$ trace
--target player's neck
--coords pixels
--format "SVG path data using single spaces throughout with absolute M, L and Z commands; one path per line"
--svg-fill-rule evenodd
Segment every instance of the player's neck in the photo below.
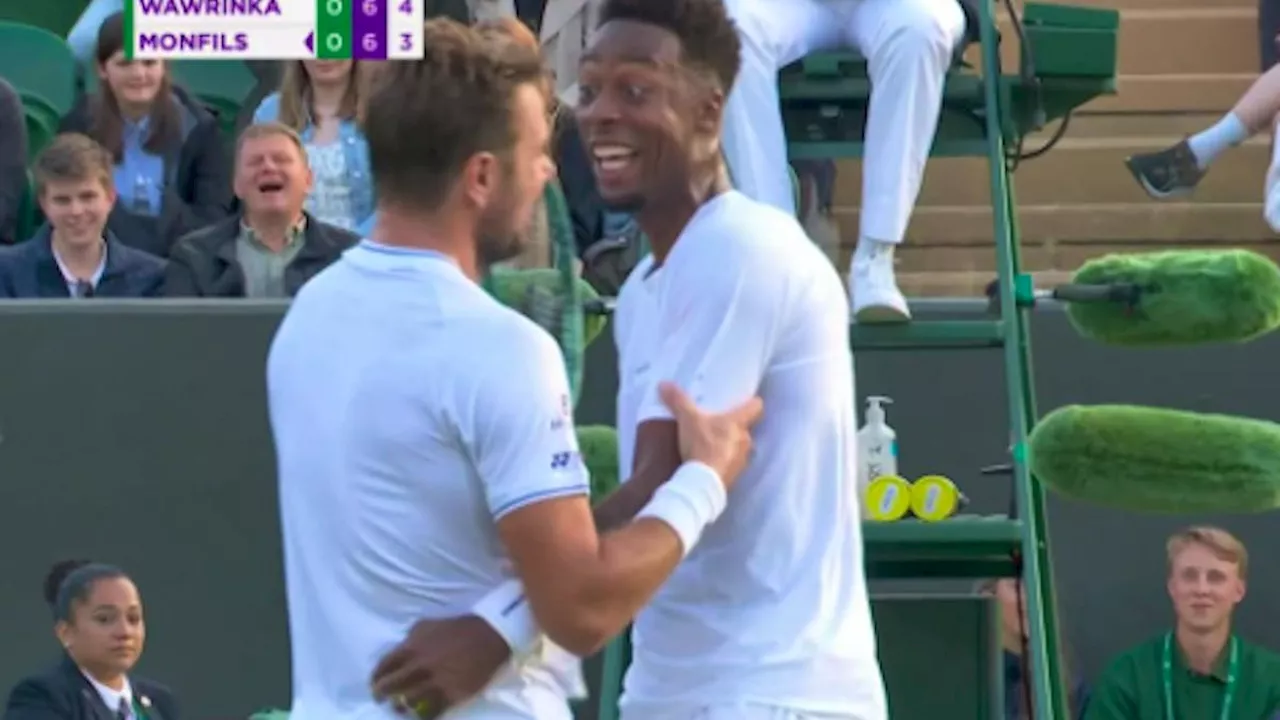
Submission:
M 1230 623 L 1224 623 L 1219 627 L 1206 631 L 1196 630 L 1180 624 L 1174 633 L 1179 648 L 1182 652 L 1188 667 L 1198 673 L 1209 674 L 1230 638 Z
M 466 224 L 464 220 L 447 212 L 425 213 L 380 205 L 377 211 L 378 220 L 370 238 L 380 244 L 395 247 L 434 251 L 445 255 L 454 261 L 466 276 L 478 283 L 481 275 L 474 237 L 474 229 Z
M 646 235 L 650 249 L 658 265 L 662 264 L 685 228 L 701 206 L 731 189 L 726 167 L 721 164 L 711 173 L 700 179 L 690 179 L 682 190 L 648 203 L 636 215 L 637 222 Z

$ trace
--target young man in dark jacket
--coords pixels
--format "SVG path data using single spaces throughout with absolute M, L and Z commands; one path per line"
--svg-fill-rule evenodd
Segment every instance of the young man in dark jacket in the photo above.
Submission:
M 34 169 L 38 200 L 48 222 L 29 242 L 0 249 L 0 298 L 35 298 L 144 297 L 157 295 L 163 277 L 164 261 L 120 242 L 106 227 L 109 214 L 116 199 L 110 153 L 88 137 L 75 134 L 59 135 L 37 158 Z

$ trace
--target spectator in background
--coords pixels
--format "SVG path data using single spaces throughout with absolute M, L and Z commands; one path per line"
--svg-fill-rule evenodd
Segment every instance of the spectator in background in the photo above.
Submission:
M 20 97 L 11 85 L 0 78 L 0 246 L 18 241 L 19 215 L 26 189 L 27 181 L 26 167 L 28 152 L 28 140 L 25 123 L 25 116 Z
M 1027 671 L 1024 649 L 1029 641 L 1026 629 L 1026 604 L 1021 581 L 1011 578 L 984 581 L 979 587 L 979 592 L 992 596 L 998 603 L 1001 620 L 1001 635 L 1004 657 L 1004 707 L 1006 720 L 1031 720 L 1037 716 L 1028 710 L 1028 697 L 1030 690 L 1031 677 Z M 1072 673 L 1064 652 L 1058 664 L 1070 689 L 1069 704 L 1072 718 L 1083 718 L 1088 702 L 1088 690 L 1086 684 Z
M 145 640 L 145 625 L 141 601 L 136 586 L 122 570 L 108 565 L 70 561 L 56 564 L 45 581 L 46 600 L 53 609 L 56 637 L 64 649 L 63 659 L 50 670 L 23 679 L 11 690 L 2 720 L 85 720 L 91 718 L 111 718 L 121 720 L 179 720 L 180 715 L 172 692 L 161 684 L 130 674 L 142 651 Z
M 1167 587 L 1175 616 L 1173 629 L 1144 642 L 1116 658 L 1097 683 L 1085 720 L 1128 720 L 1167 717 L 1190 720 L 1212 720 L 1216 718 L 1269 718 L 1280 709 L 1280 657 L 1233 634 L 1231 617 L 1246 594 L 1248 558 L 1244 545 L 1227 531 L 1212 527 L 1192 527 L 1174 534 L 1167 542 Z
M 33 166 L 38 201 L 48 221 L 30 241 L 12 247 L 0 248 L 0 298 L 142 297 L 158 295 L 163 276 L 165 261 L 121 243 L 106 226 L 116 197 L 111 156 L 104 147 L 84 135 L 62 134 L 40 153 Z
M 366 84 L 359 62 L 350 60 L 308 60 L 287 62 L 279 92 L 265 98 L 254 114 L 255 123 L 279 122 L 295 130 L 302 138 L 316 182 L 306 201 L 306 211 L 322 222 L 350 230 L 362 228 L 373 214 L 374 196 L 369 167 L 368 147 L 360 127 L 363 97 Z
M 94 55 L 99 28 L 110 15 L 123 12 L 123 0 L 91 0 L 68 35 L 67 41 L 75 57 L 83 64 L 90 63 Z M 252 122 L 252 112 L 266 96 L 279 86 L 281 75 L 281 62 L 273 60 L 245 60 L 245 64 L 255 78 L 256 84 L 243 100 L 243 108 L 237 120 L 237 132 Z
M 1215 123 L 1168 148 L 1152 153 L 1138 154 L 1127 158 L 1126 163 L 1134 178 L 1150 197 L 1157 200 L 1177 199 L 1191 194 L 1216 159 L 1226 151 L 1239 145 L 1257 133 L 1272 129 L 1272 122 L 1280 110 L 1280 67 L 1273 67 L 1258 78 L 1240 98 L 1232 109 Z
M 122 15 L 109 16 L 99 30 L 95 65 L 101 81 L 98 91 L 80 101 L 63 121 L 59 131 L 85 133 L 107 148 L 114 158 L 114 178 L 119 200 L 112 211 L 108 225 L 121 241 L 164 258 L 177 237 L 226 216 L 231 202 L 226 152 L 215 115 L 171 83 L 166 64 L 159 60 L 127 60 L 124 55 L 124 31 Z
M 359 239 L 355 234 L 324 222 L 304 211 L 305 198 L 312 189 L 313 176 L 302 139 L 291 127 L 275 122 L 251 125 L 240 137 L 236 151 L 234 186 L 243 213 L 218 222 L 182 238 L 173 249 L 163 291 L 169 296 L 278 298 L 293 297 L 305 282 L 330 264 Z

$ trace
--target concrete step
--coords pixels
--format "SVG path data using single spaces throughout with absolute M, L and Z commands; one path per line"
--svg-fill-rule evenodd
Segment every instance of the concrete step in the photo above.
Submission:
M 899 287 L 908 298 L 925 297 L 982 297 L 986 284 L 992 279 L 987 274 L 975 272 L 921 273 L 899 272 L 898 277 Z
M 1124 166 L 1124 159 L 1133 153 L 1158 150 L 1179 141 L 1181 136 L 1137 138 L 1066 138 L 1045 156 L 1022 163 L 1014 175 L 1017 200 L 1026 205 L 1063 205 L 1149 202 L 1148 198 Z M 1194 198 L 1198 202 L 1220 203 L 1259 202 L 1270 157 L 1269 138 L 1258 137 L 1226 153 L 1217 160 L 1198 188 Z M 989 172 L 985 158 L 934 158 L 927 166 L 924 185 L 917 206 L 989 206 Z M 861 192 L 861 161 L 840 161 L 834 205 L 843 209 L 852 209 L 858 205 Z M 1037 145 L 1030 142 L 1025 149 L 1034 149 Z
M 1230 109 L 1257 78 L 1257 71 L 1249 70 L 1235 73 L 1194 73 L 1159 75 L 1120 75 L 1117 79 L 1117 94 L 1098 98 L 1080 110 L 1091 112 L 1175 112 L 1179 111 L 1224 112 Z
M 950 249 L 932 248 L 928 250 L 929 260 L 922 254 L 901 253 L 898 263 L 897 276 L 900 288 L 908 297 L 982 297 L 988 283 L 997 278 L 991 252 L 976 248 Z M 1054 248 L 1024 248 L 1023 270 L 1033 275 L 1037 287 L 1048 288 L 1069 282 L 1075 270 L 1088 260 L 1111 253 L 1129 253 L 1150 251 L 1149 247 L 1138 245 L 1109 245 L 1083 246 L 1064 245 Z M 1241 245 L 1275 259 L 1280 253 L 1280 247 L 1269 245 Z M 1176 246 L 1181 249 L 1213 248 L 1213 245 L 1187 244 Z M 950 266 L 940 267 L 943 261 L 950 261 Z
M 967 298 L 984 296 L 986 286 L 994 277 L 991 273 L 974 271 L 930 272 L 904 272 L 900 271 L 897 276 L 900 289 L 910 298 L 929 297 L 952 297 Z M 1032 271 L 1037 287 L 1050 287 L 1067 282 L 1070 278 L 1070 273 L 1058 271 Z
M 896 275 L 901 289 L 910 297 L 982 297 L 987 284 L 996 278 L 992 248 L 964 247 L 959 248 L 949 247 L 913 248 L 905 246 L 899 250 Z M 1023 247 L 1023 271 L 1032 274 L 1038 288 L 1048 288 L 1069 282 L 1075 271 L 1090 259 L 1113 253 L 1137 253 L 1160 249 L 1221 249 L 1223 244 L 1210 242 L 1189 242 L 1155 248 L 1142 243 L 1081 244 L 1061 243 L 1046 246 L 1028 245 Z M 1255 251 L 1280 261 L 1280 242 L 1238 244 L 1231 246 Z M 847 267 L 849 248 L 845 248 L 839 266 L 842 270 Z
M 1185 242 L 1214 242 L 1220 245 L 1244 245 L 1280 243 L 1280 238 L 1264 222 L 1261 203 L 1213 204 L 1147 202 L 1134 204 L 1048 205 L 1023 205 L 1019 207 L 1018 222 L 1024 244 L 1075 243 L 1167 245 Z M 905 249 L 911 252 L 939 247 L 994 247 L 994 233 L 991 213 L 987 208 L 934 206 L 919 208 L 912 218 Z M 857 240 L 858 211 L 848 210 L 835 212 L 841 246 L 852 247 Z
M 1237 248 L 1252 249 L 1274 258 L 1280 252 L 1280 243 L 1271 242 L 1230 244 L 1206 241 L 1176 243 L 1124 242 L 1113 242 L 1082 243 L 1062 242 L 1042 243 L 1023 243 L 1021 255 L 1022 265 L 1028 271 L 1058 270 L 1073 271 L 1089 259 L 1112 253 L 1138 253 L 1158 250 L 1210 248 L 1216 249 Z M 897 253 L 897 264 L 899 271 L 912 273 L 983 272 L 991 279 L 996 275 L 994 246 L 915 246 L 905 245 Z
M 1123 13 L 1138 10 L 1203 10 L 1206 4 L 1201 0 L 1068 0 L 1052 0 L 1056 2 L 1064 2 L 1076 6 L 1118 9 Z M 1216 8 L 1232 8 L 1257 10 L 1257 0 L 1217 0 L 1212 4 Z M 1020 9 L 1026 4 L 1017 0 L 1014 5 Z M 1004 4 L 1002 0 L 996 4 L 1003 13 Z
M 1118 73 L 1126 75 L 1157 75 L 1195 73 L 1258 73 L 1260 65 L 1256 23 L 1256 5 L 1215 5 L 1208 7 L 1158 7 L 1122 9 L 1119 36 Z M 1017 69 L 1020 44 L 1007 15 L 1000 12 L 1001 56 L 1006 70 Z M 967 50 L 966 58 L 976 66 L 978 49 L 976 45 Z
M 1179 138 L 1189 136 L 1211 126 L 1223 117 L 1222 112 L 1142 113 L 1096 112 L 1083 111 L 1072 115 L 1063 139 L 1101 139 L 1165 137 Z M 1059 123 L 1055 122 L 1026 139 L 1029 147 L 1038 147 L 1051 138 L 1058 129 Z

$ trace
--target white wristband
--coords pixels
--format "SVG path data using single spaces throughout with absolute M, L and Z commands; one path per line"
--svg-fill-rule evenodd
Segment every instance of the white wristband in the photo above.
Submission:
M 700 462 L 685 462 L 667 482 L 657 490 L 648 504 L 638 513 L 637 517 L 653 517 L 670 525 L 682 542 L 684 556 L 688 555 L 696 544 L 705 528 L 719 518 L 727 505 L 727 494 L 721 478 L 710 466 Z
M 519 658 L 532 652 L 538 648 L 541 637 L 541 633 L 519 581 L 513 579 L 504 582 L 484 596 L 472 609 L 473 614 L 485 620 L 508 644 L 514 657 Z

